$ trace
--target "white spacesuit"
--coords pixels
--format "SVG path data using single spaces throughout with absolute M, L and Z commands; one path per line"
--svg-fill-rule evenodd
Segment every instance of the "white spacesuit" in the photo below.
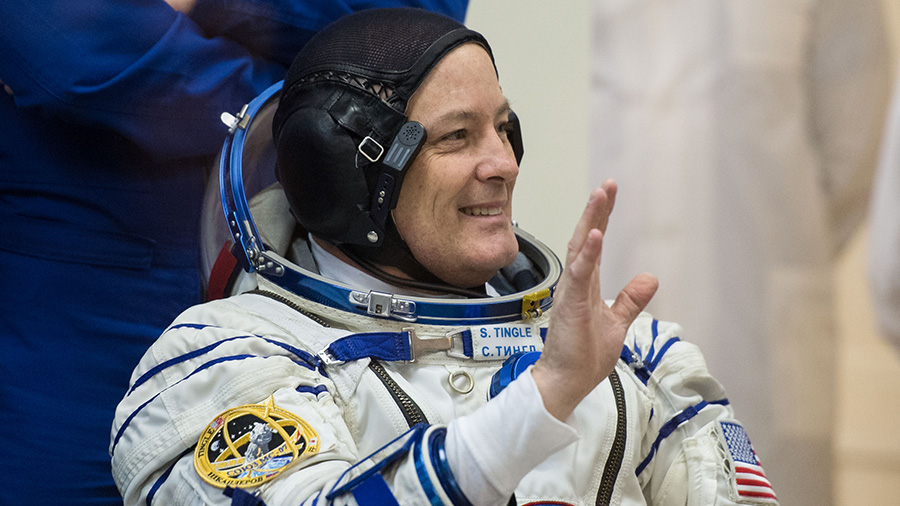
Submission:
M 572 504 L 634 504 L 677 505 L 777 504 L 775 496 L 744 430 L 736 420 L 721 385 L 710 376 L 698 348 L 682 339 L 682 328 L 642 313 L 629 328 L 616 370 L 584 398 L 564 423 L 548 412 L 529 366 L 542 350 L 562 265 L 549 249 L 522 231 L 516 231 L 520 253 L 513 265 L 489 283 L 486 297 L 429 296 L 414 288 L 395 286 L 346 264 L 297 229 L 285 191 L 253 173 L 271 161 L 272 150 L 255 131 L 267 132 L 280 83 L 253 102 L 233 122 L 233 134 L 222 155 L 220 182 L 228 235 L 235 240 L 237 261 L 254 274 L 231 284 L 249 292 L 193 307 L 182 314 L 148 351 L 132 375 L 130 388 L 116 411 L 110 446 L 115 480 L 127 504 Z M 524 289 L 511 289 L 524 271 L 531 280 Z M 250 206 L 244 194 L 256 194 Z
M 701 504 L 733 504 L 756 491 L 769 498 L 772 492 L 761 477 L 759 487 L 743 483 L 759 467 L 718 383 L 709 375 L 698 349 L 680 339 L 681 328 L 642 315 L 629 332 L 626 360 L 621 361 L 614 376 L 597 387 L 561 429 L 540 407 L 540 398 L 527 373 L 486 405 L 492 376 L 500 369 L 503 357 L 482 361 L 441 351 L 418 356 L 416 362 L 362 359 L 332 364 L 323 351 L 330 343 L 356 332 L 397 332 L 409 325 L 420 338 L 436 338 L 471 327 L 413 325 L 335 311 L 296 296 L 263 280 L 262 287 L 273 295 L 247 294 L 198 306 L 184 313 L 151 349 L 134 373 L 133 388 L 117 410 L 113 461 L 116 479 L 128 504 L 135 504 L 151 494 L 156 504 L 229 503 L 229 499 L 197 472 L 197 448 L 209 425 L 230 409 L 270 402 L 312 427 L 305 437 L 318 439 L 316 449 L 259 487 L 267 504 L 291 504 L 332 491 L 344 472 L 420 422 L 432 424 L 428 431 L 411 434 L 418 444 L 403 451 L 382 473 L 399 504 L 429 504 L 431 494 L 440 498 L 438 504 L 452 504 L 422 443 L 437 428 L 450 424 L 457 440 L 472 447 L 459 453 L 483 458 L 451 466 L 470 477 L 454 479 L 513 485 L 518 503 L 593 504 L 602 493 L 611 504 Z M 390 446 L 362 465 L 360 471 L 370 468 L 395 449 Z M 330 323 L 328 328 L 303 313 L 308 311 Z M 417 465 L 428 465 L 427 475 L 420 475 Z

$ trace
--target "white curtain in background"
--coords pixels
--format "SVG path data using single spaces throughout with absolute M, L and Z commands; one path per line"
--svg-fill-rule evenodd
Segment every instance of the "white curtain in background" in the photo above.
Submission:
M 832 442 L 834 417 L 835 331 L 832 320 L 832 269 L 836 252 L 864 216 L 889 92 L 888 49 L 879 1 L 867 0 L 595 0 L 592 45 L 591 120 L 593 185 L 613 176 L 621 187 L 608 234 L 611 246 L 604 249 L 602 280 L 608 298 L 638 271 L 657 273 L 662 285 L 649 309 L 658 317 L 683 323 L 686 339 L 699 344 L 747 429 L 784 506 L 832 505 Z
M 879 327 L 883 335 L 900 354 L 900 79 L 897 79 L 889 118 L 883 139 L 882 152 L 873 191 L 869 233 L 869 272 L 873 297 L 873 304 Z

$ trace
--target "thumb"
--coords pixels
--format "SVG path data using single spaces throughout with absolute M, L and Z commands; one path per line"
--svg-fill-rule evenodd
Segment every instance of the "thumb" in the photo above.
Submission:
M 612 311 L 624 321 L 629 326 L 646 307 L 658 289 L 658 279 L 653 275 L 648 273 L 644 273 L 636 276 L 626 285 L 618 295 L 611 307 Z

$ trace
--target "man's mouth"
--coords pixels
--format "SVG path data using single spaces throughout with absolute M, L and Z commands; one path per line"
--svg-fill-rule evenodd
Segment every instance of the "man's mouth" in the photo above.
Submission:
M 492 216 L 502 214 L 503 210 L 501 207 L 466 207 L 461 209 L 462 213 L 471 216 Z

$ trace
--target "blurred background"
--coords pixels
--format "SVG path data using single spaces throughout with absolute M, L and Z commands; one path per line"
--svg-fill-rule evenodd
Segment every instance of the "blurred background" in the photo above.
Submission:
M 895 0 L 842 1 L 788 0 L 572 0 L 554 3 L 532 0 L 471 0 L 466 24 L 487 35 L 497 58 L 502 86 L 523 123 L 526 152 L 518 182 L 514 214 L 519 224 L 561 254 L 591 188 L 610 176 L 620 182 L 620 195 L 604 248 L 603 295 L 611 298 L 632 275 L 645 270 L 660 276 L 661 288 L 650 308 L 657 318 L 677 321 L 685 327 L 684 338 L 702 345 L 713 374 L 723 382 L 758 451 L 784 506 L 896 504 L 900 495 L 900 352 L 879 334 L 868 278 L 869 198 L 900 53 L 900 3 Z

